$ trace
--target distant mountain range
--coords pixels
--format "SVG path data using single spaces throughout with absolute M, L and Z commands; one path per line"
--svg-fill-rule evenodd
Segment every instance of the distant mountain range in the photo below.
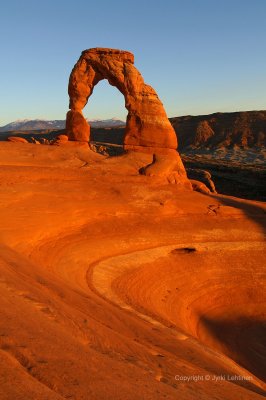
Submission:
M 27 119 L 22 120 L 17 120 L 8 124 L 4 126 L 0 127 L 0 132 L 17 131 L 22 131 L 43 130 L 52 130 L 59 129 L 57 130 L 65 129 L 65 120 L 51 120 L 33 119 L 35 120 Z M 125 126 L 125 122 L 116 118 L 107 119 L 103 120 L 97 119 L 88 120 L 91 127 L 96 128 L 117 128 Z

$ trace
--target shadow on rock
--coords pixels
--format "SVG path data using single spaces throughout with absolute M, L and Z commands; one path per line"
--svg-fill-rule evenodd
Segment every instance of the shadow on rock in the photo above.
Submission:
M 211 197 L 216 199 L 217 200 L 223 205 L 236 208 L 242 210 L 247 217 L 252 220 L 259 226 L 260 226 L 265 234 L 266 234 L 266 207 L 263 206 L 263 203 L 259 203 L 237 199 L 238 198 L 232 198 L 221 195 L 211 195 Z
M 266 320 L 261 317 L 237 316 L 233 320 L 224 318 L 217 320 L 203 315 L 200 320 L 201 331 L 203 335 L 203 341 L 225 354 L 263 381 L 266 381 L 266 344 L 265 340 L 266 334 Z

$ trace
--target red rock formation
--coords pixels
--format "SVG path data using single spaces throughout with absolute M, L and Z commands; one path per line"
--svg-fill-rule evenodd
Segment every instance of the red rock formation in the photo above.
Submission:
M 90 135 L 90 127 L 88 124 L 81 111 L 72 110 L 67 113 L 66 124 L 66 129 L 68 136 L 69 140 L 84 142 L 88 142 Z
M 162 103 L 153 88 L 145 83 L 140 73 L 134 65 L 134 56 L 131 52 L 105 48 L 93 48 L 82 52 L 81 56 L 71 72 L 69 83 L 70 110 L 67 115 L 66 130 L 70 140 L 81 141 L 88 141 L 90 136 L 88 124 L 82 114 L 82 110 L 85 106 L 95 86 L 100 80 L 107 79 L 110 84 L 118 88 L 125 98 L 125 106 L 128 111 L 124 141 L 124 149 L 148 152 L 158 155 L 154 159 L 154 163 L 147 168 L 148 175 L 169 175 L 169 169 L 177 167 L 179 181 L 187 181 L 186 173 L 181 160 L 175 150 L 177 146 L 176 134 L 168 119 Z M 168 168 L 165 168 L 165 156 L 161 159 L 158 154 L 170 155 L 171 160 Z M 162 169 L 160 167 L 162 161 Z
M 198 149 L 206 149 L 206 147 L 211 149 L 224 148 L 231 148 L 235 146 L 245 149 L 254 148 L 261 148 L 266 147 L 266 111 L 260 111 L 235 112 L 231 113 L 217 113 L 208 115 L 190 116 L 186 116 L 170 118 L 172 124 L 178 135 L 179 143 L 179 150 Z
M 10 142 L 17 142 L 24 143 L 28 143 L 28 141 L 24 138 L 16 136 L 11 136 L 6 139 Z
M 211 138 L 214 134 L 214 132 L 206 120 L 202 120 L 204 121 L 200 121 L 196 129 L 195 140 L 195 146 L 197 146 L 204 142 L 205 142 Z
M 96 48 L 83 51 L 79 60 L 72 71 L 70 78 L 69 85 L 70 107 L 72 111 L 68 115 L 67 131 L 72 139 L 81 141 L 89 139 L 89 133 L 84 126 L 77 128 L 75 118 L 78 118 L 81 124 L 81 113 L 89 98 L 93 91 L 94 86 L 102 79 L 107 79 L 110 84 L 117 87 L 125 97 L 125 103 L 128 113 L 124 143 L 127 148 L 151 147 L 153 152 L 155 148 L 163 149 L 168 148 L 176 149 L 177 145 L 176 135 L 168 119 L 162 104 L 153 88 L 145 83 L 141 75 L 134 65 L 134 57 L 132 53 L 114 49 Z M 77 111 L 80 114 L 72 114 Z
M 63 142 L 68 141 L 68 136 L 63 134 L 59 134 L 56 138 L 58 140 L 63 141 L 65 141 Z

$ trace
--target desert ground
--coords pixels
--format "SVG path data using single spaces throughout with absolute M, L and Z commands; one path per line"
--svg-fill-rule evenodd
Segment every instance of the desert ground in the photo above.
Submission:
M 154 177 L 140 176 L 139 169 L 151 161 L 151 155 L 131 152 L 115 157 L 107 157 L 91 151 L 87 145 L 69 144 L 54 146 L 0 142 L 1 203 L 0 274 L 1 311 L 0 326 L 0 400 L 58 400 L 62 399 L 95 400 L 177 399 L 182 400 L 252 400 L 264 398 L 266 392 L 265 303 L 265 203 L 217 194 L 202 194 Z

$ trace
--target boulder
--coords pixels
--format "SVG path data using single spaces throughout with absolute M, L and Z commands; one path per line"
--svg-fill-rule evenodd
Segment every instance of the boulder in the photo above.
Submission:
M 31 142 L 32 143 L 37 144 L 41 144 L 41 142 L 33 137 L 30 138 Z
M 188 178 L 194 180 L 200 181 L 205 184 L 212 193 L 217 193 L 216 190 L 215 185 L 211 178 L 211 174 L 207 171 L 202 169 L 192 168 L 188 168 L 186 169 Z
M 185 170 L 181 159 L 177 151 L 173 150 L 168 150 L 168 152 L 156 154 L 153 155 L 153 162 L 145 167 L 141 168 L 140 173 L 149 176 L 155 176 L 162 177 L 166 178 L 169 183 L 180 184 L 186 184 L 187 187 L 191 187 Z
M 209 188 L 202 182 L 196 180 L 192 180 L 192 178 L 190 181 L 192 185 L 193 190 L 196 191 L 200 192 L 201 193 L 209 195 L 211 192 Z
M 62 141 L 68 141 L 68 136 L 63 134 L 61 134 L 57 136 L 56 139 Z
M 18 136 L 9 136 L 7 140 L 11 142 L 25 143 L 29 143 L 26 139 Z

